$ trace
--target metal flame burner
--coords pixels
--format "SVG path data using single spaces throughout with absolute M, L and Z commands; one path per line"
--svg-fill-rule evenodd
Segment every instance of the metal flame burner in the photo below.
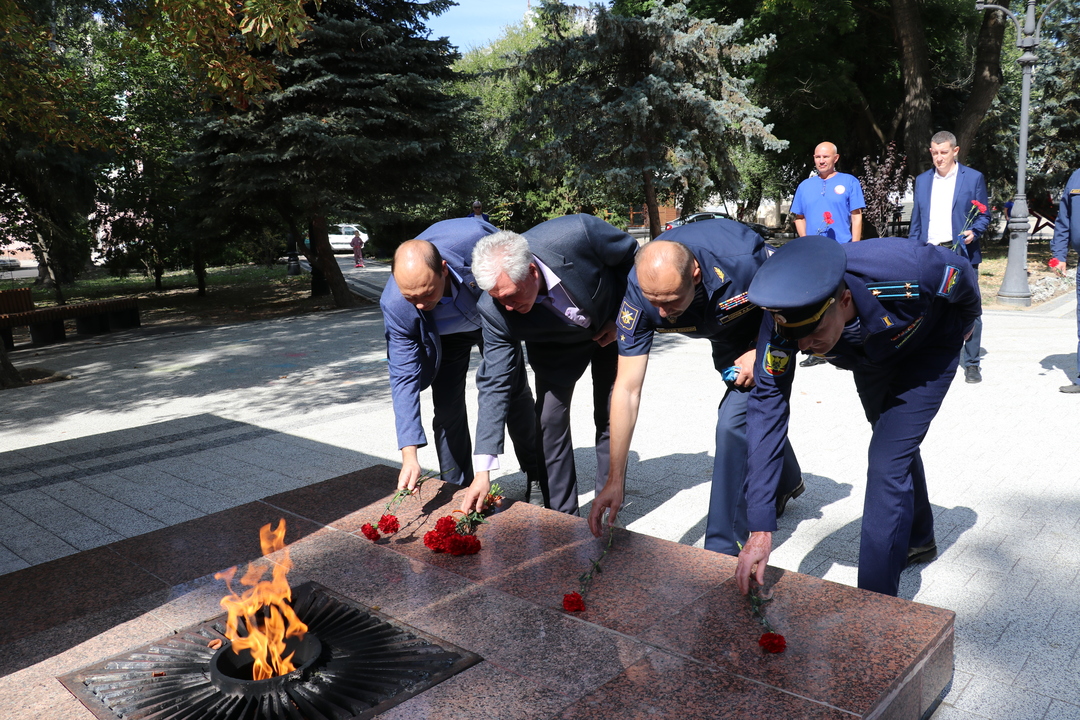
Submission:
M 293 609 L 310 630 L 303 639 L 286 641 L 297 669 L 285 675 L 260 681 L 251 680 L 250 655 L 234 653 L 228 642 L 215 652 L 207 646 L 216 639 L 224 640 L 225 614 L 139 649 L 58 678 L 99 720 L 339 720 L 371 718 L 479 662 L 481 657 L 383 616 L 311 582 L 294 589 Z

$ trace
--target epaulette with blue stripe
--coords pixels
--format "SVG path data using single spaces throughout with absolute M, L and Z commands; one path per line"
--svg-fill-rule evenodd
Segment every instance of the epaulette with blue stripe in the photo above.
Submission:
M 866 284 L 866 288 L 870 291 L 872 295 L 879 299 L 899 299 L 912 298 L 918 296 L 919 292 L 919 282 L 887 281 L 885 282 L 875 282 Z

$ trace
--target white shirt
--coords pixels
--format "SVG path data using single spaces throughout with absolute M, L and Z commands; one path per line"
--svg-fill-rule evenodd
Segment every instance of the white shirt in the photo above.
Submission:
M 930 199 L 927 243 L 932 244 L 950 244 L 958 240 L 953 234 L 952 221 L 952 209 L 959 166 L 955 162 L 948 175 L 942 176 L 935 170 L 933 174 Z

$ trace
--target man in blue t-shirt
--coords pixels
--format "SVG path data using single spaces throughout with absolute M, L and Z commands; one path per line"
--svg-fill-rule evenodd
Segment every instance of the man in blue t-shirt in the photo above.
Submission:
M 840 243 L 861 241 L 862 219 L 862 210 L 865 206 L 861 185 L 856 177 L 835 170 L 839 157 L 835 144 L 823 141 L 815 148 L 814 159 L 817 176 L 802 181 L 798 187 L 791 208 L 798 236 L 814 235 L 829 237 Z M 821 357 L 812 356 L 800 362 L 800 366 L 806 367 L 825 363 Z
M 791 208 L 798 236 L 815 235 L 830 237 L 841 243 L 861 241 L 862 219 L 862 210 L 865 206 L 861 185 L 856 177 L 836 171 L 836 164 L 839 159 L 836 146 L 830 142 L 824 142 L 815 147 L 814 160 L 817 176 L 806 179 L 798 186 Z

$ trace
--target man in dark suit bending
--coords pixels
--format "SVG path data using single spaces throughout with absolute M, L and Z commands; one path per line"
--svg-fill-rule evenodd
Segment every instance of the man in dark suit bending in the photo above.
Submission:
M 504 231 L 483 238 L 474 249 L 472 267 L 476 283 L 485 293 L 477 304 L 482 320 L 485 354 L 478 376 L 479 414 L 474 464 L 477 474 L 463 502 L 463 510 L 480 508 L 489 488 L 489 471 L 498 467 L 515 366 L 520 358 L 519 341 L 524 341 L 530 366 L 534 370 L 538 443 L 542 453 L 540 480 L 545 506 L 566 513 L 578 513 L 578 493 L 569 415 L 575 384 L 591 365 L 597 469 L 594 488 L 601 490 L 608 476 L 608 408 L 617 365 L 615 318 L 638 245 L 628 234 L 593 216 L 582 214 L 551 219 L 521 234 Z

